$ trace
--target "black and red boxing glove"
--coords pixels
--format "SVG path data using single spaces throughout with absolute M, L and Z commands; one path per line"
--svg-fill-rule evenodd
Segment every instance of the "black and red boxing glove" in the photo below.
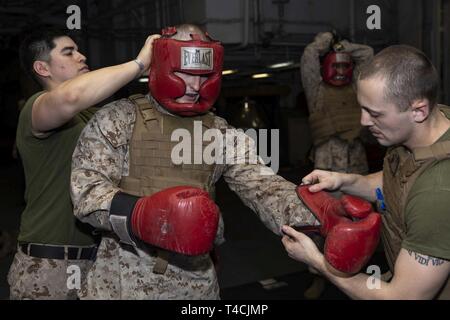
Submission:
M 148 244 L 174 252 L 186 255 L 199 255 L 207 253 L 212 250 L 213 244 L 217 231 L 219 219 L 219 209 L 207 192 L 201 189 L 189 186 L 179 186 L 165 189 L 149 196 L 139 198 L 119 191 L 113 198 L 110 211 L 110 220 L 115 232 L 123 242 L 136 246 L 136 237 Z
M 379 242 L 381 227 L 381 218 L 380 214 L 373 212 L 371 204 L 363 199 L 352 196 L 345 195 L 339 199 L 333 197 L 330 193 L 323 191 L 313 193 L 308 190 L 309 186 L 298 186 L 296 190 L 299 197 L 302 201 L 312 212 L 320 222 L 321 226 L 317 229 L 325 239 L 324 254 L 326 260 L 332 268 L 345 274 L 353 274 L 359 272 L 364 265 L 368 262 L 375 250 Z

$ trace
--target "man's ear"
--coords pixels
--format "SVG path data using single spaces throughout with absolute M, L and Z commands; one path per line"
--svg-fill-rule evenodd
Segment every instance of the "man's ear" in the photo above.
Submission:
M 417 99 L 413 101 L 411 105 L 412 111 L 413 120 L 418 123 L 420 123 L 424 121 L 429 117 L 430 111 L 430 107 L 428 99 L 424 98 L 420 98 L 422 99 Z
M 38 60 L 33 63 L 33 68 L 35 73 L 40 76 L 46 78 L 50 76 L 50 72 L 48 63 L 44 61 L 40 61 Z

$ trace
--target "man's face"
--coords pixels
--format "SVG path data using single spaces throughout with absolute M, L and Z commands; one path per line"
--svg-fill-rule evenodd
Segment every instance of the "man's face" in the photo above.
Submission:
M 50 61 L 48 62 L 50 75 L 51 79 L 56 82 L 61 83 L 84 73 L 89 72 L 89 69 L 86 63 L 86 57 L 79 52 L 76 43 L 70 38 L 65 36 L 54 39 L 55 47 L 50 52 Z
M 333 64 L 332 68 L 333 67 L 336 73 L 335 74 L 333 78 L 335 85 L 340 86 L 345 85 L 351 83 L 352 80 L 349 75 L 349 69 L 351 68 L 351 64 L 349 63 L 338 62 Z
M 392 103 L 386 102 L 384 98 L 384 89 L 385 81 L 380 77 L 375 77 L 357 81 L 357 99 L 362 108 L 361 125 L 367 127 L 380 144 L 384 146 L 401 145 L 407 145 L 409 140 L 413 139 L 413 121 L 411 109 L 401 112 L 397 106 Z
M 181 97 L 176 99 L 176 103 L 196 103 L 199 98 L 199 91 L 203 83 L 207 80 L 208 76 L 193 75 L 185 73 L 179 72 L 175 72 L 175 75 L 181 78 L 185 82 L 186 88 L 185 94 Z
M 323 80 L 327 83 L 333 86 L 342 86 L 350 84 L 352 81 L 353 67 L 351 57 L 348 53 L 331 52 L 326 55 L 324 60 L 322 64 L 322 69 L 321 71 Z

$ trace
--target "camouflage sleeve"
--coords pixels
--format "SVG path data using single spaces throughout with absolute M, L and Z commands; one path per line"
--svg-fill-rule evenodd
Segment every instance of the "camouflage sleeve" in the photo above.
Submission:
M 374 52 L 372 48 L 369 46 L 361 44 L 351 43 L 345 40 L 344 40 L 340 42 L 343 46 L 345 51 L 351 54 L 352 58 L 355 63 L 357 68 L 361 63 L 362 63 L 368 60 L 373 57 Z
M 120 190 L 118 186 L 122 176 L 128 168 L 128 150 L 127 144 L 131 136 L 135 114 L 133 104 L 126 98 L 107 105 L 97 112 L 94 117 L 90 120 L 80 136 L 72 158 L 71 193 L 75 216 L 84 222 L 88 223 L 97 228 L 107 230 L 111 230 L 109 219 L 109 210 L 113 196 Z
M 319 225 L 313 214 L 301 203 L 295 191 L 296 185 L 275 174 L 272 169 L 264 165 L 262 159 L 257 156 L 254 140 L 250 138 L 242 131 L 230 127 L 227 131 L 227 137 L 224 143 L 225 146 L 224 151 L 226 163 L 223 175 L 225 180 L 231 189 L 239 196 L 243 203 L 257 213 L 262 222 L 272 231 L 281 236 L 281 226 L 285 224 L 293 226 L 300 226 Z M 234 138 L 230 139 L 231 134 Z
M 304 89 L 310 113 L 312 113 L 317 97 L 319 86 L 322 80 L 320 70 L 319 51 L 316 46 L 314 42 L 306 47 L 301 58 L 300 66 L 302 85 Z

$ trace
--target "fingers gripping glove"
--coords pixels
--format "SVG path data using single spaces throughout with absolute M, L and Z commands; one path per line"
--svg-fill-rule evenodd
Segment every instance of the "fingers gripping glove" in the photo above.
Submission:
M 120 192 L 115 195 L 111 204 L 110 219 L 114 230 L 123 242 L 136 245 L 136 238 L 160 248 L 186 255 L 200 255 L 211 251 L 218 227 L 219 217 L 219 209 L 206 191 L 198 188 L 187 186 L 179 186 L 165 189 L 150 196 L 139 198 Z M 124 233 L 124 219 L 126 219 L 126 229 Z
M 327 261 L 331 267 L 342 273 L 349 274 L 357 273 L 368 261 L 377 247 L 379 241 L 381 228 L 381 218 L 380 214 L 373 212 L 370 204 L 366 201 L 356 197 L 346 195 L 339 199 L 335 198 L 327 192 L 323 191 L 313 193 L 308 190 L 308 186 L 297 186 L 297 193 L 302 202 L 308 207 L 321 223 L 319 231 L 325 238 L 324 254 Z

